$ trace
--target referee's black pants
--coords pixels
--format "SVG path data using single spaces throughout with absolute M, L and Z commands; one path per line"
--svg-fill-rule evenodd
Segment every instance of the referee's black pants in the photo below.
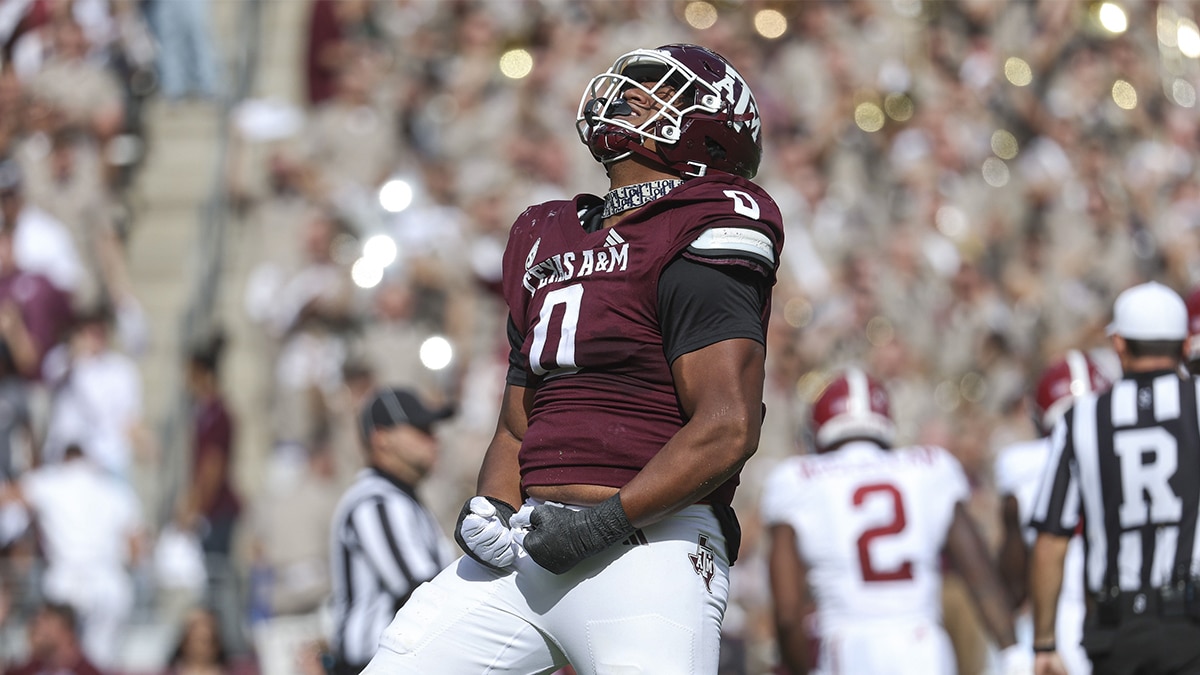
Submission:
M 1139 615 L 1126 614 L 1113 626 L 1100 626 L 1090 615 L 1084 631 L 1083 644 L 1093 665 L 1093 675 L 1200 675 L 1200 624 L 1185 616 L 1164 617 L 1147 613 Z

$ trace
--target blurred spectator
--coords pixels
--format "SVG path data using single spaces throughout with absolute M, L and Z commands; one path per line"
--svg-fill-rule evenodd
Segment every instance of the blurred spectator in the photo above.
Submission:
M 217 96 L 218 81 L 217 60 L 211 37 L 211 0 L 153 0 L 149 5 L 150 24 L 158 43 L 158 71 L 161 94 L 168 100 L 176 101 L 189 96 L 207 99 Z
M 38 609 L 30 624 L 28 633 L 30 660 L 5 671 L 7 675 L 43 675 L 50 672 L 59 675 L 102 675 L 100 670 L 89 661 L 80 646 L 76 612 L 69 605 L 49 603 Z
M 217 336 L 192 350 L 187 367 L 187 385 L 193 401 L 192 453 L 190 477 L 191 481 L 184 498 L 186 520 L 199 522 L 205 552 L 210 555 L 227 556 L 231 553 L 234 528 L 242 507 L 232 484 L 234 425 L 233 420 L 220 389 L 219 365 L 224 347 L 224 336 Z
M 59 462 L 67 445 L 77 444 L 99 466 L 116 476 L 127 479 L 135 453 L 149 450 L 142 418 L 143 404 L 141 375 L 135 363 L 112 345 L 113 316 L 108 308 L 101 307 L 79 315 L 67 340 L 50 351 L 45 357 L 42 374 L 51 394 L 49 417 L 42 452 L 42 460 L 48 463 Z
M 395 168 L 400 151 L 396 113 L 377 99 L 381 79 L 378 66 L 366 55 L 352 54 L 338 65 L 335 95 L 321 102 L 312 111 L 305 136 L 307 161 L 317 169 L 322 183 L 321 189 L 335 199 L 377 199 L 375 191 Z
M 0 300 L 0 380 L 0 483 L 11 480 L 33 464 L 33 426 L 29 398 L 29 384 L 24 378 L 15 353 L 25 351 L 30 359 L 35 356 L 32 341 L 24 327 L 19 310 L 11 303 Z M 5 538 L 0 534 L 0 543 Z
M 409 283 L 399 279 L 389 279 L 376 286 L 372 300 L 372 314 L 364 324 L 360 335 L 355 342 L 355 352 L 370 368 L 380 382 L 390 383 L 403 382 L 409 383 L 430 397 L 439 393 L 433 372 L 422 365 L 419 355 L 422 342 L 435 333 L 437 326 L 418 320 L 414 290 Z
M 297 475 L 275 482 L 263 489 L 255 508 L 255 561 L 251 571 L 251 620 L 256 654 L 263 672 L 295 672 L 299 651 L 326 638 L 324 609 L 332 588 L 329 560 L 330 521 L 345 484 L 338 477 L 327 434 L 323 432 L 307 448 Z M 274 461 L 283 461 L 278 450 Z
M 81 273 L 73 293 L 74 304 L 79 307 L 89 307 L 113 296 L 107 267 L 118 265 L 124 267 L 124 257 L 116 228 L 114 199 L 104 181 L 104 162 L 96 146 L 75 130 L 64 128 L 49 135 L 38 133 L 29 136 L 20 144 L 15 158 L 24 174 L 24 192 L 28 203 L 41 209 L 64 226 L 80 259 Z
M 0 160 L 0 214 L 4 229 L 12 232 L 15 261 L 23 270 L 45 275 L 59 290 L 72 295 L 81 284 L 84 272 L 78 252 L 66 227 L 47 212 L 25 201 L 23 178 L 19 165 L 11 159 Z
M 175 626 L 182 625 L 183 618 L 188 612 L 204 603 L 208 593 L 208 575 L 206 561 L 199 537 L 192 523 L 186 522 L 182 510 L 177 510 L 172 520 L 160 529 L 155 537 L 152 555 L 154 591 L 153 605 L 158 618 L 164 625 Z
M 339 71 L 357 45 L 355 43 L 375 35 L 370 13 L 371 5 L 367 0 L 312 0 L 308 31 L 308 41 L 305 62 L 309 104 L 315 105 L 333 96 L 337 87 L 336 83 Z
M 187 365 L 187 386 L 192 398 L 191 460 L 183 495 L 183 522 L 197 532 L 206 563 L 208 584 L 207 596 L 219 614 L 225 642 L 234 649 L 240 646 L 241 613 L 236 593 L 237 575 L 233 555 L 235 529 L 241 512 L 241 500 L 233 485 L 234 447 L 234 421 L 222 393 L 219 367 L 224 345 L 224 335 L 217 334 L 192 349 Z
M 10 231 L 0 227 L 0 307 L 16 309 L 0 309 L 0 332 L 6 341 L 15 374 L 35 380 L 41 377 L 41 369 L 45 355 L 60 342 L 72 319 L 68 297 L 42 275 L 24 272 L 18 265 L 14 257 L 14 239 Z
M 102 148 L 124 128 L 125 106 L 121 86 L 110 71 L 88 59 L 90 45 L 83 30 L 73 17 L 63 17 L 52 26 L 53 48 L 47 61 L 28 82 L 31 94 L 45 99 L 64 113 L 66 123 L 77 128 L 94 137 Z
M 191 611 L 185 620 L 183 629 L 163 675 L 230 675 L 242 669 L 236 668 L 228 650 L 223 642 L 216 614 L 209 610 L 200 608 Z
M 52 601 L 70 606 L 79 614 L 83 648 L 90 660 L 102 667 L 116 667 L 134 597 L 133 580 L 128 568 L 139 559 L 143 530 L 140 501 L 130 487 L 107 473 L 86 457 L 77 444 L 66 447 L 62 462 L 41 467 L 25 474 L 2 495 L 5 501 L 18 501 L 27 508 L 35 520 L 46 560 L 43 594 Z
M 302 234 L 303 262 L 284 277 L 275 279 L 272 292 L 259 291 L 269 303 L 260 308 L 261 318 L 279 346 L 274 375 L 274 428 L 277 442 L 303 442 L 314 430 L 314 394 L 331 392 L 341 385 L 341 371 L 346 355 L 346 337 L 355 320 L 355 289 L 348 266 L 339 260 L 336 247 L 346 234 L 346 226 L 329 214 L 318 214 L 306 223 Z
M 342 370 L 342 385 L 326 395 L 323 399 L 325 417 L 322 423 L 330 432 L 330 451 L 333 457 L 334 468 L 338 483 L 344 487 L 349 485 L 365 464 L 359 421 L 359 413 L 373 395 L 381 381 L 369 363 L 353 358 L 347 361 Z
M 259 563 L 269 571 L 270 585 L 267 591 L 270 615 L 306 614 L 318 610 L 327 598 L 331 589 L 328 555 L 329 524 L 343 487 L 337 480 L 333 457 L 326 438 L 318 438 L 307 451 L 299 475 L 263 492 L 257 504 L 254 518 L 256 551 Z

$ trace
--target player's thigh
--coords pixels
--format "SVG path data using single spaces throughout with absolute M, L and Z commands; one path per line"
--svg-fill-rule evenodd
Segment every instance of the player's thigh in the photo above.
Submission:
M 637 674 L 658 675 L 715 675 L 718 669 L 721 627 L 728 596 L 728 565 L 721 533 L 709 507 L 692 507 L 666 521 L 642 530 L 646 542 L 638 545 L 619 544 L 569 573 L 574 579 L 572 588 L 546 615 L 556 642 L 563 647 L 579 675 Z
M 551 672 L 566 664 L 565 656 L 526 617 L 513 574 L 498 575 L 465 556 L 415 591 L 382 635 L 378 652 L 364 671 L 365 675 L 429 675 L 436 672 L 451 675 L 526 675 Z

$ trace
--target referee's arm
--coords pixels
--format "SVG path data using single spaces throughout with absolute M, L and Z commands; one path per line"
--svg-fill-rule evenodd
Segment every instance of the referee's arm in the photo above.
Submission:
M 1054 652 L 1055 648 L 1057 605 L 1064 575 L 1063 568 L 1069 542 L 1074 530 L 1074 522 L 1079 514 L 1067 511 L 1068 495 L 1077 489 L 1072 472 L 1073 448 L 1071 442 L 1071 423 L 1074 411 L 1069 412 L 1056 426 L 1051 435 L 1051 454 L 1044 469 L 1031 525 L 1039 532 L 1031 554 L 1030 573 L 1030 591 L 1034 623 L 1034 651 Z M 1060 661 L 1055 657 L 1049 661 L 1039 658 L 1037 674 L 1065 672 Z

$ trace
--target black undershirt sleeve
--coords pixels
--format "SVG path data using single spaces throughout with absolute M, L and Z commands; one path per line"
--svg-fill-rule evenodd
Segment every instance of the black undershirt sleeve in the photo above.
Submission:
M 680 257 L 666 267 L 660 279 L 658 293 L 659 321 L 663 339 L 664 352 L 669 364 L 682 355 L 728 339 L 745 338 L 765 344 L 765 332 L 762 316 L 770 288 L 768 280 L 754 270 L 730 265 L 709 265 Z
M 526 360 L 520 351 L 523 343 L 523 337 L 514 322 L 510 314 L 507 321 L 506 332 L 510 347 L 508 360 L 509 364 L 506 379 L 507 383 L 514 386 L 525 387 L 529 386 L 529 374 Z

